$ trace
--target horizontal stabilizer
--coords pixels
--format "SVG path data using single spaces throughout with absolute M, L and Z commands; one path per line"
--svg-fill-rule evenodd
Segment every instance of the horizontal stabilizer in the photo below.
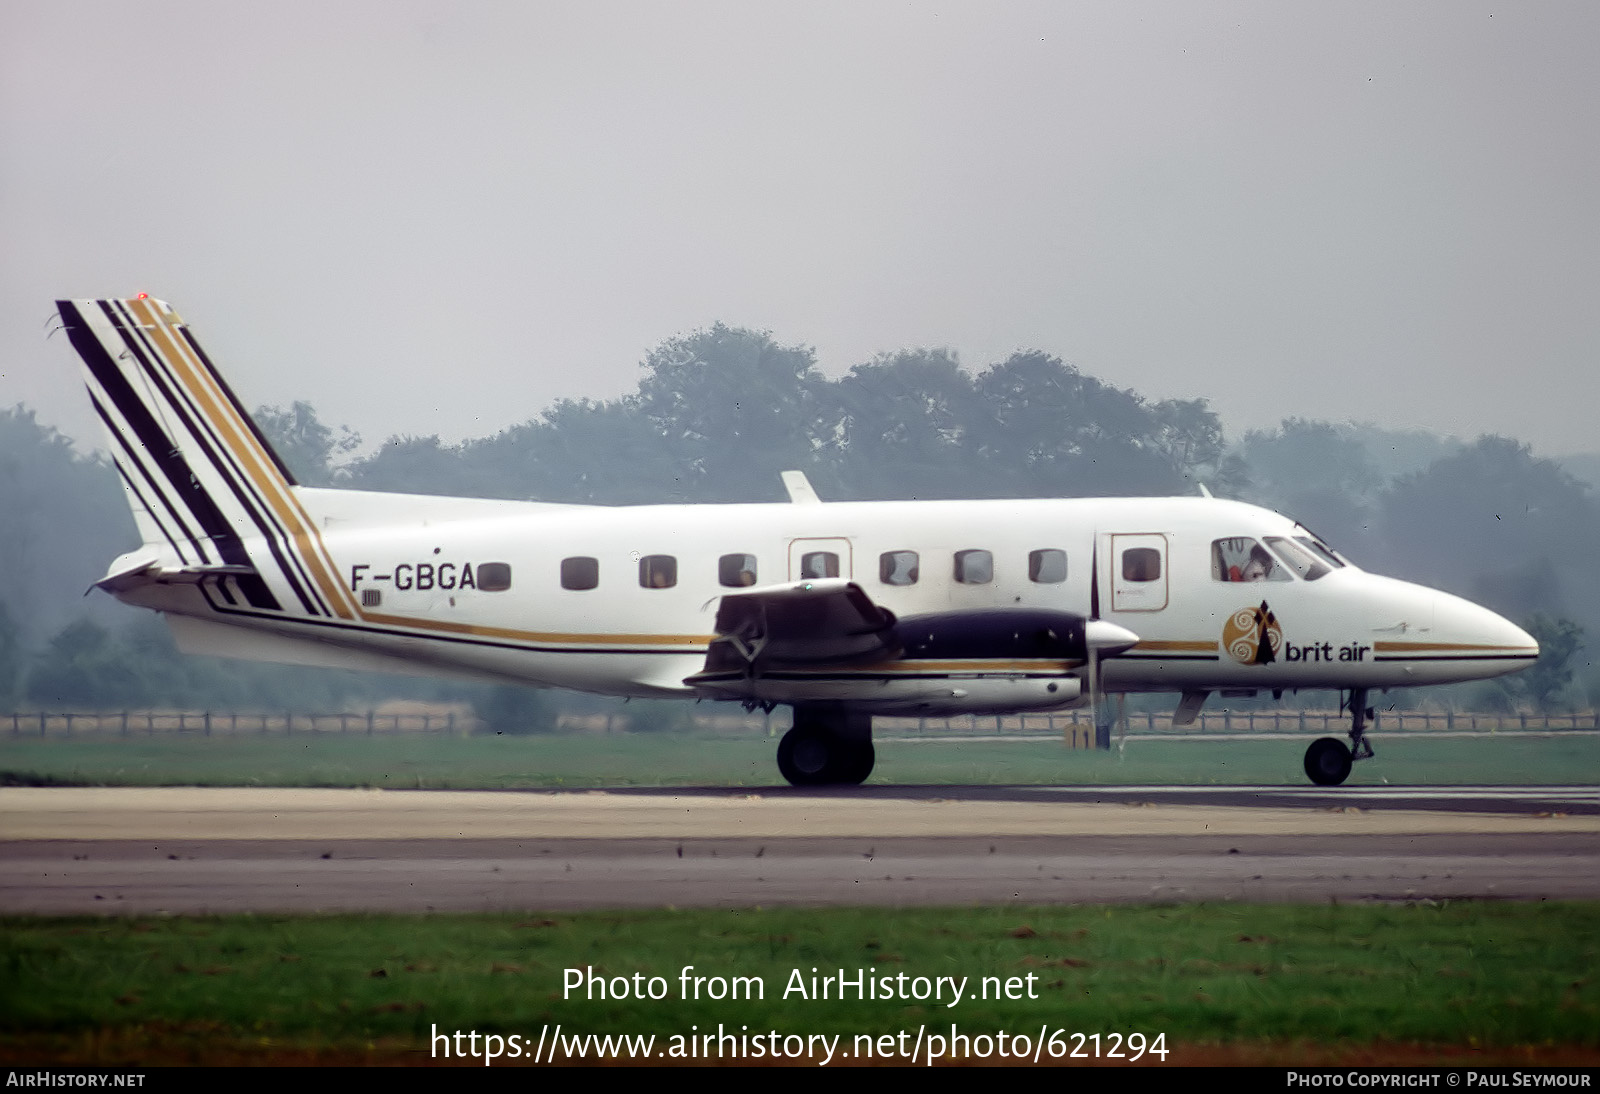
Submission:
M 258 571 L 249 564 L 191 564 L 174 567 L 163 566 L 155 555 L 143 552 L 123 556 L 114 562 L 108 574 L 93 585 L 114 594 L 148 584 L 197 584 L 208 579 L 252 577 L 258 576 Z

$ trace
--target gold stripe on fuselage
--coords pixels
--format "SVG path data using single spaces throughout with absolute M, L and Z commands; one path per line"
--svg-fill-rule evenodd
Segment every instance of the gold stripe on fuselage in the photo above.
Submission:
M 1508 652 L 1534 654 L 1537 648 L 1528 646 L 1486 645 L 1455 643 L 1390 641 L 1375 641 L 1374 646 L 1375 652 L 1384 653 L 1461 652 L 1503 653 Z
M 531 632 L 479 625 L 374 613 L 362 613 L 365 621 L 380 625 L 413 628 L 467 636 L 504 639 L 540 644 L 672 646 L 706 647 L 715 639 L 715 635 L 599 634 L 547 632 Z
M 181 325 L 181 320 L 174 311 L 170 322 L 148 300 L 125 300 L 178 379 L 201 407 L 205 417 L 220 431 L 220 439 L 234 456 L 244 474 L 287 529 L 300 558 L 334 611 L 342 618 L 351 619 L 354 604 L 333 574 L 337 572 L 312 522 L 281 477 L 275 466 L 202 362 L 193 357 L 185 340 L 169 333 L 168 325 Z

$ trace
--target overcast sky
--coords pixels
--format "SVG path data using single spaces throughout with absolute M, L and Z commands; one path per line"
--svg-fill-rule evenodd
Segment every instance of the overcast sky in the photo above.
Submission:
M 23 401 L 66 432 L 99 446 L 66 338 L 45 339 L 54 298 L 150 293 L 173 302 L 249 406 L 304 399 L 374 442 L 391 433 L 478 437 L 535 416 L 557 397 L 609 398 L 630 390 L 652 345 L 719 320 L 813 346 L 830 376 L 898 347 L 951 346 L 970 369 L 1037 347 L 1147 398 L 1205 397 L 1235 435 L 1295 415 L 1521 438 L 1545 455 L 1597 450 L 1595 396 L 1600 390 L 1600 4 L 1574 3 L 976 3 L 94 2 L 7 0 L 0 24 L 0 406 Z

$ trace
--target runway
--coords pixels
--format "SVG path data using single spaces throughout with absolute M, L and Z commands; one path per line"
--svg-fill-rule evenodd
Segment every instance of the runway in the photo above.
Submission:
M 1600 899 L 1600 787 L 1488 788 L 871 787 L 832 791 L 691 789 L 570 793 L 306 790 L 13 788 L 0 790 L 0 914 L 528 911 L 611 907 L 1231 901 L 1358 901 Z

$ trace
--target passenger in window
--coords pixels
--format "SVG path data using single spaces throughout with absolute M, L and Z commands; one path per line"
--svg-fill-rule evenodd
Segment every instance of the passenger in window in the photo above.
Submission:
M 658 589 L 670 588 L 676 585 L 676 559 L 669 555 L 652 555 L 643 557 L 640 561 L 640 585 L 645 588 Z
M 744 553 L 721 555 L 718 564 L 719 583 L 725 587 L 748 587 L 757 584 L 757 560 L 755 555 Z

